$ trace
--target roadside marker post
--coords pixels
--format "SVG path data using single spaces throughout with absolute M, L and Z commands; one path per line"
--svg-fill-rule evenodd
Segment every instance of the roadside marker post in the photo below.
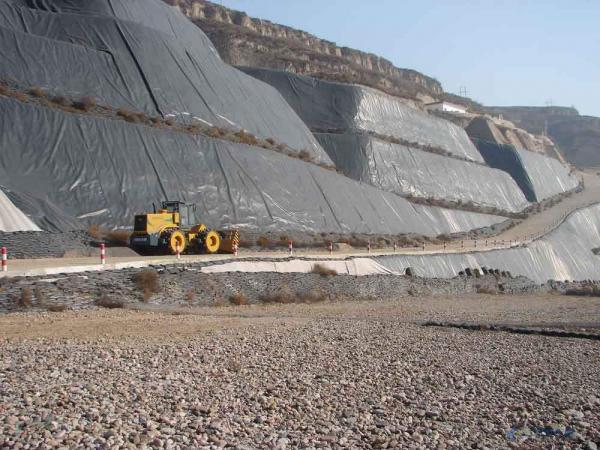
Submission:
M 394 240 L 393 248 L 394 254 L 397 250 L 397 244 Z
M 293 253 L 293 241 L 291 240 L 290 239 L 288 243 L 289 255 L 292 255 Z
M 106 263 L 106 245 L 103 243 L 101 243 L 100 246 L 100 253 L 101 265 L 105 265 Z
M 238 246 L 239 245 L 235 244 L 233 246 L 233 256 L 236 257 L 238 256 Z
M 332 241 L 330 241 L 328 246 L 329 254 L 332 255 L 333 251 L 333 245 Z
M 8 258 L 7 249 L 6 247 L 2 247 L 1 249 L 2 261 L 1 266 L 2 264 L 2 272 L 7 272 L 8 270 Z
M 177 260 L 179 260 L 181 259 L 181 255 L 179 242 L 177 242 L 176 245 L 176 256 Z
M 477 248 L 477 241 L 475 238 L 474 243 L 474 248 Z
M 368 248 L 367 246 L 368 252 L 369 253 L 371 253 L 371 243 L 369 239 L 368 244 Z

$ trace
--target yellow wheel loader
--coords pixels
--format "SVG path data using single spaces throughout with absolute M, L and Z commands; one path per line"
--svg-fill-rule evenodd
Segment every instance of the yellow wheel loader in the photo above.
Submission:
M 211 230 L 204 224 L 196 222 L 196 205 L 187 204 L 177 201 L 164 201 L 160 209 L 151 213 L 136 215 L 134 222 L 134 231 L 130 238 L 130 247 L 140 253 L 145 254 L 210 253 L 234 253 L 234 247 L 239 246 L 239 232 L 235 230 Z

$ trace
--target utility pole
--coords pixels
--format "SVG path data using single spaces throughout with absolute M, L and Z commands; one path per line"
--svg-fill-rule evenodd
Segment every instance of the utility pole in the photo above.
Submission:
M 459 91 L 459 95 L 462 97 L 467 98 L 468 96 L 468 92 L 466 86 L 460 86 Z

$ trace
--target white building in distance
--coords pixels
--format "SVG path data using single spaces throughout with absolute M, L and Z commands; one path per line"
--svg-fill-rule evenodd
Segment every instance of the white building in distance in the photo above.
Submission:
M 466 108 L 463 106 L 448 102 L 444 101 L 440 101 L 438 102 L 430 103 L 425 105 L 425 109 L 428 111 L 440 111 L 453 113 L 464 114 L 467 112 Z

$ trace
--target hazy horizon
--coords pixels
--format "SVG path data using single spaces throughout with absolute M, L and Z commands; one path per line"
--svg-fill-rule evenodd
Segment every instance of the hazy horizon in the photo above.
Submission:
M 450 0 L 442 2 L 433 0 L 413 1 L 380 0 L 375 4 L 357 0 L 331 0 L 326 3 L 315 0 L 306 0 L 302 2 L 261 0 L 221 0 L 221 5 L 247 12 L 251 16 L 300 29 L 337 44 L 376 54 L 389 60 L 399 67 L 417 70 L 440 81 L 447 92 L 458 94 L 463 86 L 467 89 L 467 96 L 488 106 L 573 106 L 583 115 L 600 116 L 600 27 L 600 3 L 586 0 L 568 2 L 532 0 L 477 4 L 467 0 Z

